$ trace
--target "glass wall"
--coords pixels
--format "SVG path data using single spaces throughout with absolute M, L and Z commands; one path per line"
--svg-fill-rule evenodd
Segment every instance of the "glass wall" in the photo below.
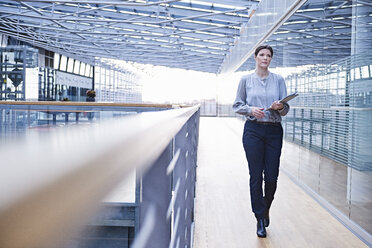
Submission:
M 142 87 L 139 76 L 137 73 L 129 71 L 111 64 L 102 62 L 95 66 L 94 77 L 94 82 L 95 88 L 97 92 L 97 97 L 98 101 L 109 102 L 138 103 L 142 103 Z
M 318 33 L 312 37 L 307 33 L 309 39 L 312 39 L 314 50 L 307 46 L 299 46 L 295 55 L 292 50 L 283 54 L 283 62 L 291 63 L 297 55 L 299 61 L 303 58 L 308 57 L 309 52 L 317 54 L 316 62 L 301 72 L 292 74 L 286 78 L 289 93 L 297 91 L 300 95 L 290 102 L 291 109 L 283 122 L 286 144 L 283 149 L 282 168 L 300 181 L 305 184 L 334 206 L 348 218 L 364 229 L 371 235 L 372 231 L 372 64 L 372 20 L 370 8 L 356 1 L 352 1 L 342 7 L 343 14 L 349 13 L 348 17 L 341 20 L 345 25 L 341 45 L 334 35 L 337 32 L 332 30 L 332 19 L 327 14 L 325 6 L 324 16 L 317 17 L 323 28 L 322 35 Z M 345 42 L 349 42 L 349 52 L 345 52 Z M 322 43 L 323 50 L 316 49 L 317 43 Z M 340 58 L 342 48 L 344 56 Z M 335 59 L 329 63 L 334 54 Z

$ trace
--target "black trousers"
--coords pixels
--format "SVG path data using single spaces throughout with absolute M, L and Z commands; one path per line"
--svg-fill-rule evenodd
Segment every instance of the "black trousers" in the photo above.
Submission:
M 252 211 L 253 211 L 257 219 L 265 218 L 264 217 L 265 210 L 270 208 L 277 186 L 277 180 L 279 173 L 280 158 L 283 138 L 283 130 L 281 124 L 273 125 L 265 125 L 252 121 L 247 120 L 244 127 L 243 140 L 243 144 L 248 163 L 250 178 L 250 191 Z M 263 188 L 263 179 L 264 181 L 264 191 Z

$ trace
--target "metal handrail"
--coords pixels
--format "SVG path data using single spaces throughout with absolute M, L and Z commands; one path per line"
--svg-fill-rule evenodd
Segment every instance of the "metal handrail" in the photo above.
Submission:
M 26 135 L 24 140 L 0 148 L 0 156 L 2 160 L 0 171 L 0 247 L 12 248 L 17 247 L 41 248 L 46 247 L 55 247 L 61 242 L 77 231 L 81 225 L 97 211 L 100 205 L 100 201 L 124 179 L 135 168 L 145 169 L 157 158 L 190 117 L 198 110 L 199 106 L 164 111 L 143 113 L 118 119 L 103 121 L 102 123 L 86 126 L 72 126 L 54 130 L 48 136 L 36 136 L 32 133 Z

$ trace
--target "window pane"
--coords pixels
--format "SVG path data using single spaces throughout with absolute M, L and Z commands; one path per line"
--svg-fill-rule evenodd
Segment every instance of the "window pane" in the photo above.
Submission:
M 351 69 L 350 72 L 351 76 L 351 80 L 354 81 L 355 79 L 355 69 Z
M 87 76 L 88 77 L 90 72 L 90 68 L 91 66 L 87 64 L 86 67 L 85 76 Z
M 358 66 L 356 69 L 355 67 L 355 79 L 360 79 L 361 78 L 361 74 L 360 69 Z
M 60 54 L 56 53 L 54 55 L 54 67 L 56 70 L 59 66 L 60 58 Z
M 75 59 L 74 70 L 73 72 L 76 74 L 79 74 L 80 68 L 80 61 L 76 60 Z
M 363 79 L 364 78 L 369 78 L 369 73 L 368 66 L 363 66 L 361 69 Z
M 85 70 L 86 64 L 82 62 L 81 61 L 80 68 L 80 75 L 85 75 Z
M 60 67 L 59 69 L 63 71 L 66 71 L 67 61 L 67 57 L 63 55 L 62 54 L 60 63 Z
M 68 58 L 68 62 L 67 71 L 68 72 L 72 73 L 73 71 L 74 59 L 70 58 Z

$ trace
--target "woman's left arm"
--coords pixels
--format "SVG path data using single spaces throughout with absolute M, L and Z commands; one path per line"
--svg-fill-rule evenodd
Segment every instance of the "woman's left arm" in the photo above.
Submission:
M 283 77 L 280 76 L 279 81 L 279 91 L 280 99 L 282 99 L 287 96 L 287 90 L 285 82 Z M 289 111 L 290 107 L 288 103 L 282 103 L 284 108 L 277 110 L 281 116 L 285 116 Z

